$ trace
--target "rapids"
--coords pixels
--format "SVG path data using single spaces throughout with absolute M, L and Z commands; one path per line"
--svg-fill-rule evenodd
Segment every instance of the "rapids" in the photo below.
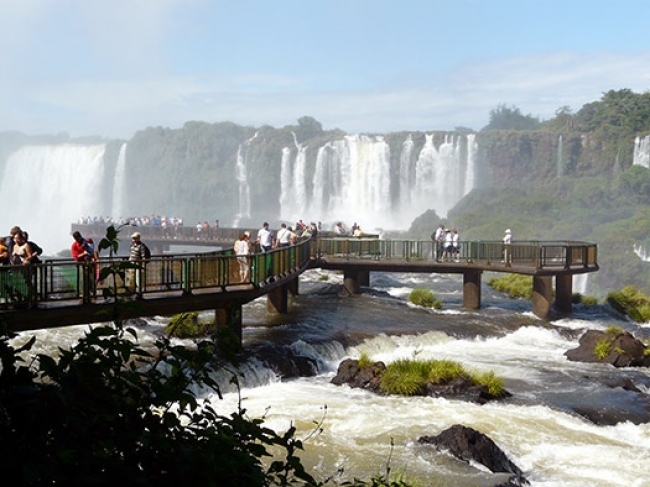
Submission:
M 504 481 L 508 476 L 493 474 L 480 466 L 467 464 L 417 442 L 419 436 L 436 434 L 458 422 L 490 436 L 522 470 L 532 486 L 650 486 L 650 371 L 643 369 L 616 369 L 608 365 L 568 362 L 563 352 L 577 346 L 580 335 L 588 329 L 605 329 L 613 323 L 646 340 L 650 334 L 650 324 L 638 325 L 622 318 L 604 304 L 590 307 L 575 306 L 574 313 L 545 323 L 531 314 L 529 301 L 508 299 L 483 286 L 483 310 L 471 311 L 462 310 L 462 281 L 456 277 L 398 274 L 371 274 L 371 287 L 356 299 L 339 297 L 341 274 L 310 271 L 301 276 L 300 295 L 292 300 L 290 313 L 280 316 L 267 314 L 264 298 L 244 306 L 244 344 L 248 357 L 240 369 L 242 404 L 250 417 L 266 416 L 265 425 L 281 432 L 296 424 L 299 439 L 305 439 L 302 460 L 321 480 L 342 469 L 341 479 L 384 473 L 389 456 L 391 473 L 427 486 L 491 486 Z M 366 391 L 331 385 L 331 380 L 341 359 L 358 357 L 363 351 L 375 360 L 389 362 L 403 357 L 448 358 L 462 362 L 468 368 L 493 371 L 503 378 L 512 398 L 483 405 L 429 397 L 382 397 Z M 87 327 L 37 331 L 37 346 L 47 353 L 72 340 Z M 407 303 L 408 292 L 417 287 L 431 288 L 445 303 L 441 311 L 418 308 Z M 207 396 L 219 411 L 226 413 L 237 407 L 239 395 L 228 383 L 227 373 L 220 380 L 226 393 L 223 400 Z M 159 317 L 137 326 L 144 343 L 161 331 L 167 319 Z M 613 380 L 629 377 L 641 393 L 611 387 Z M 607 417 L 611 425 L 597 425 L 588 419 L 590 413 Z M 268 363 L 284 363 L 283 369 L 269 367 Z M 283 378 L 277 370 L 290 371 Z M 287 366 L 287 356 L 296 366 Z M 321 431 L 313 434 L 322 420 Z

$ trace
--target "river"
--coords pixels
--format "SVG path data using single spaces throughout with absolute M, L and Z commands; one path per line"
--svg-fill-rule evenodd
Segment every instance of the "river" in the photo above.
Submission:
M 467 425 L 491 437 L 524 472 L 532 486 L 574 486 L 579 487 L 650 486 L 650 372 L 642 368 L 617 369 L 609 365 L 569 362 L 563 352 L 576 346 L 583 331 L 617 325 L 646 340 L 650 334 L 650 323 L 639 325 L 622 318 L 605 305 L 575 306 L 572 315 L 545 322 L 532 315 L 529 300 L 511 300 L 483 285 L 483 309 L 476 311 L 462 310 L 462 278 L 435 275 L 371 274 L 370 288 L 354 299 L 339 296 L 342 274 L 312 270 L 301 276 L 300 295 L 291 301 L 291 312 L 282 316 L 268 314 L 264 297 L 244 306 L 244 347 L 251 355 L 241 368 L 243 406 L 250 417 L 266 416 L 266 425 L 282 432 L 294 423 L 298 429 L 298 437 L 306 439 L 301 457 L 315 477 L 323 479 L 343 468 L 342 480 L 384 473 L 389 456 L 391 473 L 427 486 L 493 486 L 507 477 L 493 474 L 480 466 L 466 464 L 417 441 L 422 435 L 435 435 L 454 424 Z M 330 383 L 342 358 L 357 358 L 363 352 L 383 362 L 412 357 L 458 360 L 471 369 L 492 370 L 504 379 L 511 398 L 482 405 L 440 398 L 383 396 Z M 86 327 L 37 331 L 39 351 L 47 351 L 70 341 Z M 446 303 L 439 311 L 412 306 L 406 301 L 409 291 L 420 286 L 431 289 Z M 230 389 L 222 400 L 211 398 L 218 411 L 227 412 L 237 407 L 239 395 Z M 167 319 L 157 318 L 140 327 L 143 340 L 161 332 Z M 264 363 L 265 359 L 284 363 L 284 370 L 302 371 L 303 377 L 283 377 Z M 629 377 L 641 393 L 610 387 L 613 381 Z M 598 425 L 586 418 L 596 415 L 607 417 L 611 425 Z M 311 435 L 322 419 L 321 433 Z M 228 390 L 225 375 L 222 384 Z

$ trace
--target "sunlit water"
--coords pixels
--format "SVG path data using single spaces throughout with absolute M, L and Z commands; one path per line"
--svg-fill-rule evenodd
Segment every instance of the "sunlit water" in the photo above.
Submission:
M 474 312 L 462 310 L 462 280 L 432 275 L 373 274 L 370 288 L 358 298 L 341 298 L 338 293 L 341 275 L 311 271 L 301 278 L 300 296 L 293 300 L 290 313 L 281 317 L 267 314 L 264 298 L 244 306 L 244 346 L 252 355 L 241 368 L 243 406 L 251 417 L 266 416 L 266 425 L 282 432 L 296 424 L 299 438 L 307 439 L 301 457 L 317 478 L 326 478 L 342 468 L 342 478 L 365 477 L 384 472 L 390 455 L 391 472 L 431 486 L 492 486 L 508 477 L 494 474 L 479 465 L 469 465 L 416 441 L 422 435 L 435 435 L 456 423 L 472 427 L 492 438 L 524 472 L 533 486 L 650 486 L 650 424 L 637 421 L 649 415 L 650 372 L 644 369 L 616 369 L 608 365 L 568 362 L 563 352 L 577 346 L 579 338 L 586 329 L 601 329 L 616 324 L 645 339 L 650 333 L 648 324 L 638 326 L 621 318 L 605 306 L 577 307 L 571 316 L 544 323 L 530 313 L 530 301 L 510 300 L 483 287 L 483 309 Z M 512 398 L 483 405 L 431 397 L 386 397 L 329 383 L 342 359 L 363 354 L 385 362 L 411 357 L 455 359 L 472 369 L 493 371 L 504 379 Z M 262 362 L 271 349 L 275 354 L 310 358 L 316 369 L 311 377 L 283 378 Z M 57 347 L 74 339 L 86 326 L 36 332 L 40 349 L 53 352 Z M 407 304 L 408 293 L 415 287 L 429 287 L 446 303 L 441 311 L 428 310 Z M 228 386 L 227 374 L 223 375 L 224 399 L 210 398 L 218 410 L 225 413 L 236 409 L 240 396 Z M 585 409 L 613 412 L 620 421 L 614 426 L 597 426 L 576 412 Z M 161 317 L 141 328 L 143 341 L 149 340 L 165 326 Z M 642 394 L 608 386 L 607 382 L 629 376 Z M 322 432 L 312 434 L 322 420 Z

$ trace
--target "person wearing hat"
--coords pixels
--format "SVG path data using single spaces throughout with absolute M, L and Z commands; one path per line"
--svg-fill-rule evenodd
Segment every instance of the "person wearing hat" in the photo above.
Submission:
M 126 288 L 127 294 L 135 294 L 137 298 L 142 298 L 142 282 L 143 265 L 147 258 L 145 249 L 145 245 L 141 241 L 141 234 L 138 232 L 134 232 L 131 236 L 131 242 L 129 256 L 129 261 L 133 266 L 127 270 L 127 290 Z
M 511 229 L 505 229 L 505 235 L 503 239 L 504 247 L 504 261 L 506 266 L 510 266 L 511 262 L 511 248 L 510 248 L 512 241 L 512 234 Z

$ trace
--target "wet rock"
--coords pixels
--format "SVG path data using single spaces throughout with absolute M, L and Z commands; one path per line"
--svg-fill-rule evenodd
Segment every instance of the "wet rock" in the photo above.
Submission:
M 645 345 L 639 340 L 635 338 L 628 332 L 624 332 L 616 334 L 608 333 L 597 330 L 588 330 L 579 340 L 579 347 L 569 350 L 564 354 L 570 361 L 589 362 L 600 362 L 609 363 L 615 367 L 650 366 L 650 355 L 645 355 Z M 597 347 L 602 347 L 603 340 L 609 342 L 609 352 L 607 356 L 601 359 L 596 354 Z
M 508 473 L 512 474 L 508 482 L 500 485 L 518 486 L 529 485 L 523 473 L 489 437 L 471 428 L 457 423 L 436 436 L 423 436 L 418 439 L 418 443 L 435 445 L 438 450 L 447 451 L 456 457 L 469 463 L 473 461 L 483 465 L 494 473 Z
M 330 382 L 337 385 L 347 384 L 351 387 L 356 388 L 370 389 L 376 392 L 379 391 L 379 384 L 382 374 L 386 368 L 384 362 L 377 362 L 368 367 L 359 368 L 359 361 L 352 359 L 345 359 L 339 365 L 336 376 Z

